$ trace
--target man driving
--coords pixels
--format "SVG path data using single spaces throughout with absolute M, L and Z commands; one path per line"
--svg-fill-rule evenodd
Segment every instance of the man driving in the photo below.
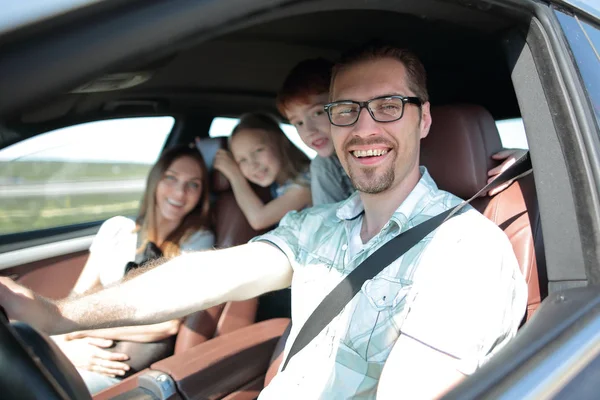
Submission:
M 400 233 L 459 204 L 462 199 L 438 189 L 425 167 L 419 167 L 420 140 L 428 135 L 431 119 L 424 66 L 410 51 L 373 44 L 346 53 L 334 68 L 327 112 L 336 154 L 357 191 L 347 200 L 287 214 L 276 229 L 243 245 L 227 249 L 186 254 L 175 258 L 127 282 L 84 297 L 57 302 L 47 300 L 3 277 L 0 283 L 0 301 L 11 318 L 23 320 L 50 334 L 120 325 L 149 324 L 173 319 L 228 301 L 243 300 L 292 285 L 292 329 L 284 351 L 287 355 L 301 327 L 327 294 L 369 255 Z M 466 207 L 367 282 L 343 310 L 305 347 L 299 351 L 261 394 L 261 399 L 299 398 L 427 398 L 438 397 L 485 362 L 515 335 L 526 308 L 527 288 L 509 241 L 501 230 L 471 207 Z

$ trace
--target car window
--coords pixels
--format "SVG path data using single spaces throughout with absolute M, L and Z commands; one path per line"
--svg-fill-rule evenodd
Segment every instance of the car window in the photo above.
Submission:
M 522 118 L 513 118 L 515 119 L 498 120 L 496 123 L 500 136 L 502 144 L 504 148 L 510 148 L 529 149 L 525 132 L 525 130 Z
M 600 126 L 600 29 L 584 22 L 580 22 L 584 31 L 594 50 L 594 53 L 596 57 L 596 61 L 591 63 L 591 66 L 595 65 L 595 68 L 591 71 L 589 71 L 589 76 L 584 78 L 586 81 L 586 86 L 588 86 L 588 90 L 593 103 L 597 119 Z
M 563 28 L 566 37 L 571 47 L 571 51 L 579 69 L 579 73 L 583 82 L 594 111 L 598 125 L 600 126 L 600 28 L 577 18 L 570 16 L 559 11 L 555 11 L 558 20 Z
M 221 117 L 213 118 L 209 131 L 209 137 L 229 137 L 233 129 L 240 120 L 237 118 Z M 280 126 L 286 135 L 290 140 L 293 143 L 311 159 L 316 156 L 316 152 L 304 144 L 300 138 L 295 128 L 289 124 L 281 123 Z
M 149 169 L 157 159 L 174 124 L 174 117 L 143 117 L 100 121 L 82 124 L 44 133 L 0 150 L 0 235 L 57 227 L 80 223 L 103 220 L 116 215 L 134 216 L 137 211 Z
M 565 3 L 570 4 L 588 13 L 593 16 L 600 18 L 600 3 L 596 0 L 563 0 Z

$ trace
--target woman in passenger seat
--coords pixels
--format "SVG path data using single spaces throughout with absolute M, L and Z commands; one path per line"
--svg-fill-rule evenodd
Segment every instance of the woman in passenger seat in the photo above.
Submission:
M 72 291 L 72 295 L 78 295 L 101 286 L 106 286 L 121 280 L 131 270 L 153 258 L 164 256 L 169 258 L 184 252 L 208 249 L 214 245 L 214 235 L 209 229 L 209 191 L 207 169 L 201 154 L 187 145 L 165 151 L 150 171 L 139 214 L 135 220 L 120 216 L 109 219 L 102 225 L 91 246 L 88 260 Z M 159 324 L 83 331 L 54 337 L 57 344 L 78 369 L 91 393 L 96 393 L 120 381 L 124 375 L 146 367 L 151 363 L 173 354 L 175 338 L 182 320 L 173 320 Z M 108 350 L 116 344 L 116 348 Z
M 275 119 L 266 114 L 258 113 L 250 113 L 241 117 L 238 125 L 234 128 L 229 141 L 230 152 L 221 149 L 215 156 L 214 167 L 223 173 L 230 183 L 237 202 L 253 229 L 258 230 L 277 224 L 286 213 L 293 210 L 299 210 L 311 206 L 311 198 L 309 169 L 310 159 L 289 141 Z M 263 202 L 252 189 L 248 181 L 263 187 L 270 187 L 273 199 L 267 203 Z

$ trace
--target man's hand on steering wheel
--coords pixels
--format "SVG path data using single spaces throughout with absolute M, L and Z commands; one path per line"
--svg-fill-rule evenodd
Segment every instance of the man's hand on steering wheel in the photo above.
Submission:
M 10 319 L 22 321 L 27 323 L 46 333 L 54 333 L 62 320 L 62 316 L 56 304 L 47 299 L 35 294 L 33 291 L 18 284 L 11 279 L 6 277 L 0 277 L 0 304 L 5 310 Z

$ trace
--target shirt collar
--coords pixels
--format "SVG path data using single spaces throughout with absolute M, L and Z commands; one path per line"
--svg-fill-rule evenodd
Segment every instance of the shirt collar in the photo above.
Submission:
M 424 166 L 419 166 L 421 177 L 417 184 L 392 215 L 391 220 L 395 222 L 400 226 L 411 220 L 413 216 L 418 214 L 427 203 L 427 199 L 432 197 L 434 193 L 439 190 L 432 178 Z M 364 212 L 364 206 L 359 195 L 358 190 L 346 200 L 341 203 L 337 210 L 336 215 L 340 220 L 352 220 L 356 218 Z

